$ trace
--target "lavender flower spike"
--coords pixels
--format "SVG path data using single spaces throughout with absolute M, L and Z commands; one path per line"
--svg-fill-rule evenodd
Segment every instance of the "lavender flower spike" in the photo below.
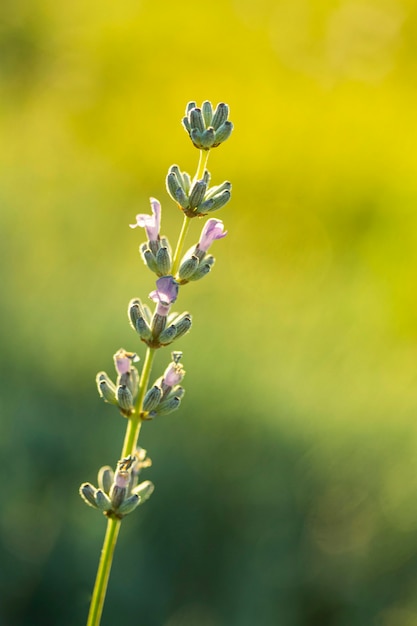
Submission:
M 210 247 L 214 240 L 222 238 L 227 235 L 227 231 L 224 231 L 224 226 L 222 221 L 217 219 L 212 218 L 207 221 L 203 228 L 198 245 L 199 250 L 206 252 Z
M 161 206 L 158 200 L 154 198 L 150 198 L 152 213 L 152 215 L 142 214 L 138 214 L 136 217 L 136 224 L 130 224 L 131 228 L 141 227 L 145 228 L 147 235 L 149 241 L 159 241 L 159 234 L 161 219 Z
M 168 315 L 170 306 L 177 298 L 179 286 L 172 276 L 165 276 L 158 279 L 156 282 L 157 289 L 149 294 L 150 299 L 158 304 L 156 313 L 159 315 L 164 316 Z

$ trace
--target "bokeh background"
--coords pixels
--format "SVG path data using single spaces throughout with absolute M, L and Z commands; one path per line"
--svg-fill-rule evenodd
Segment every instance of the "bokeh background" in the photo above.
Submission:
M 99 401 L 94 381 L 97 370 L 112 370 L 112 355 L 119 347 L 145 353 L 127 322 L 126 305 L 131 297 L 146 298 L 155 281 L 137 255 L 143 232 L 128 229 L 136 213 L 148 211 L 150 195 L 163 202 L 163 232 L 175 242 L 182 218 L 165 191 L 165 175 L 172 162 L 194 173 L 198 155 L 180 124 L 187 100 L 228 101 L 235 130 L 231 140 L 211 153 L 209 165 L 215 182 L 233 181 L 233 200 L 220 214 L 230 234 L 214 246 L 217 263 L 209 277 L 182 290 L 179 307 L 194 313 L 193 331 L 176 346 L 184 351 L 186 397 L 179 412 L 144 425 L 140 441 L 154 461 L 144 476 L 156 483 L 152 500 L 123 523 L 102 624 L 152 626 L 409 626 L 417 625 L 417 180 L 416 175 L 417 7 L 412 0 L 215 0 L 209 3 L 138 0 L 98 1 L 2 0 L 0 28 L 0 131 L 1 387 L 0 453 L 2 470 L 0 626 L 72 626 L 85 622 L 106 520 L 82 503 L 77 493 L 80 482 L 95 481 L 98 466 L 117 462 L 126 424 L 113 408 Z M 158 355 L 155 378 L 169 360 L 169 350 Z M 189 236 L 189 245 L 198 238 L 202 222 L 195 222 Z

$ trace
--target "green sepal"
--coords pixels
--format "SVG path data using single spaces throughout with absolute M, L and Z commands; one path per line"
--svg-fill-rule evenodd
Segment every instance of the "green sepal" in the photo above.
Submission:
M 223 103 L 219 103 L 217 106 L 212 119 L 211 126 L 216 130 L 226 121 L 229 113 L 229 108 L 227 104 Z
M 133 409 L 133 397 L 131 392 L 127 385 L 119 385 L 116 392 L 118 405 L 121 410 L 125 413 L 129 415 Z
M 143 410 L 147 412 L 151 411 L 157 407 L 162 397 L 162 389 L 157 385 L 155 385 L 149 389 L 146 394 L 143 401 Z
M 188 280 L 192 275 L 195 271 L 198 266 L 199 262 L 198 258 L 194 255 L 187 259 L 181 264 L 178 272 L 178 276 L 180 280 Z
M 141 505 L 148 500 L 154 491 L 155 488 L 153 483 L 148 480 L 144 481 L 132 490 L 132 493 L 138 495 L 140 498 L 140 503 Z
M 171 266 L 171 258 L 167 247 L 162 247 L 157 251 L 156 259 L 157 273 L 162 276 L 166 276 L 166 275 L 170 274 Z
M 177 334 L 177 329 L 175 325 L 171 324 L 165 328 L 163 332 L 162 331 L 158 338 L 160 344 L 165 346 L 168 345 L 176 338 Z
M 97 506 L 101 511 L 106 512 L 111 510 L 112 506 L 110 499 L 101 489 L 98 489 L 95 494 L 95 501 Z
M 124 516 L 129 514 L 134 511 L 141 502 L 140 495 L 134 494 L 124 500 L 117 510 L 117 516 L 122 515 Z
M 107 372 L 102 371 L 97 374 L 96 378 L 96 382 L 99 394 L 103 398 L 105 402 L 112 404 L 117 405 L 118 403 L 116 395 L 116 387 L 106 373 Z
M 107 494 L 109 493 L 114 480 L 114 473 L 113 469 L 109 466 L 104 466 L 99 469 L 98 475 L 98 481 L 99 487 L 103 492 Z
M 90 483 L 83 483 L 80 487 L 79 492 L 81 496 L 85 503 L 94 508 L 98 508 L 96 502 L 95 498 L 96 490 Z

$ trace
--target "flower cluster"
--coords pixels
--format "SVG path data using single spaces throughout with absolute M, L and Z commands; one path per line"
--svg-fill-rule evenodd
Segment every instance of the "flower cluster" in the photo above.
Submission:
M 208 150 L 218 146 L 229 138 L 233 129 L 233 124 L 228 120 L 229 108 L 225 103 L 218 104 L 214 113 L 211 102 L 204 101 L 201 108 L 197 107 L 195 102 L 188 102 L 186 109 L 186 115 L 183 119 L 183 125 L 190 137 L 195 147 L 204 150 Z
M 137 506 L 144 503 L 151 495 L 155 488 L 151 481 L 144 481 L 138 484 L 138 478 L 140 471 L 144 468 L 149 467 L 152 463 L 144 449 L 138 448 L 134 454 L 118 461 L 115 473 L 110 466 L 103 466 L 98 473 L 98 489 L 89 483 L 83 483 L 80 488 L 80 494 L 86 503 L 102 512 L 108 517 L 122 518 L 133 511 Z
M 226 181 L 217 186 L 209 187 L 210 179 L 210 174 L 206 169 L 201 180 L 191 181 L 190 175 L 186 172 L 182 172 L 177 165 L 172 165 L 169 170 L 166 181 L 167 190 L 171 197 L 177 204 L 187 217 L 200 217 L 220 209 L 230 200 L 231 194 L 231 183 Z

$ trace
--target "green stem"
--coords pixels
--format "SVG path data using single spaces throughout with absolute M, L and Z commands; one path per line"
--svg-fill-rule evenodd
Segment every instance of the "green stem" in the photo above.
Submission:
M 140 417 L 144 397 L 147 390 L 153 362 L 155 354 L 155 348 L 150 348 L 148 347 L 141 375 L 137 401 L 135 411 L 129 419 L 126 431 L 121 458 L 127 457 L 135 452 L 142 422 Z
M 199 161 L 196 175 L 194 180 L 201 180 L 203 177 L 206 167 L 209 155 L 210 150 L 200 150 Z
M 107 522 L 107 527 L 99 564 L 87 622 L 87 626 L 99 626 L 101 617 L 109 578 L 114 552 L 121 523 L 121 520 L 109 518 Z
M 172 275 L 175 277 L 179 267 L 180 259 L 190 224 L 191 219 L 184 214 L 184 219 L 178 240 L 173 259 L 172 266 Z M 197 170 L 194 181 L 202 179 L 205 171 L 209 155 L 210 150 L 200 150 L 199 159 Z
M 88 617 L 87 626 L 99 626 L 101 618 L 114 552 L 116 545 L 121 523 L 120 519 L 109 518 L 108 521 L 95 583 Z M 124 441 L 121 459 L 129 455 L 134 454 L 139 436 L 141 425 L 141 415 L 143 401 L 148 385 L 155 353 L 155 349 L 148 348 L 146 354 L 141 376 L 137 401 L 135 412 L 129 418 Z
M 176 247 L 173 259 L 172 268 L 172 274 L 174 278 L 178 270 L 183 248 L 185 241 L 186 236 L 190 225 L 191 219 L 185 215 L 184 216 L 183 223 Z

